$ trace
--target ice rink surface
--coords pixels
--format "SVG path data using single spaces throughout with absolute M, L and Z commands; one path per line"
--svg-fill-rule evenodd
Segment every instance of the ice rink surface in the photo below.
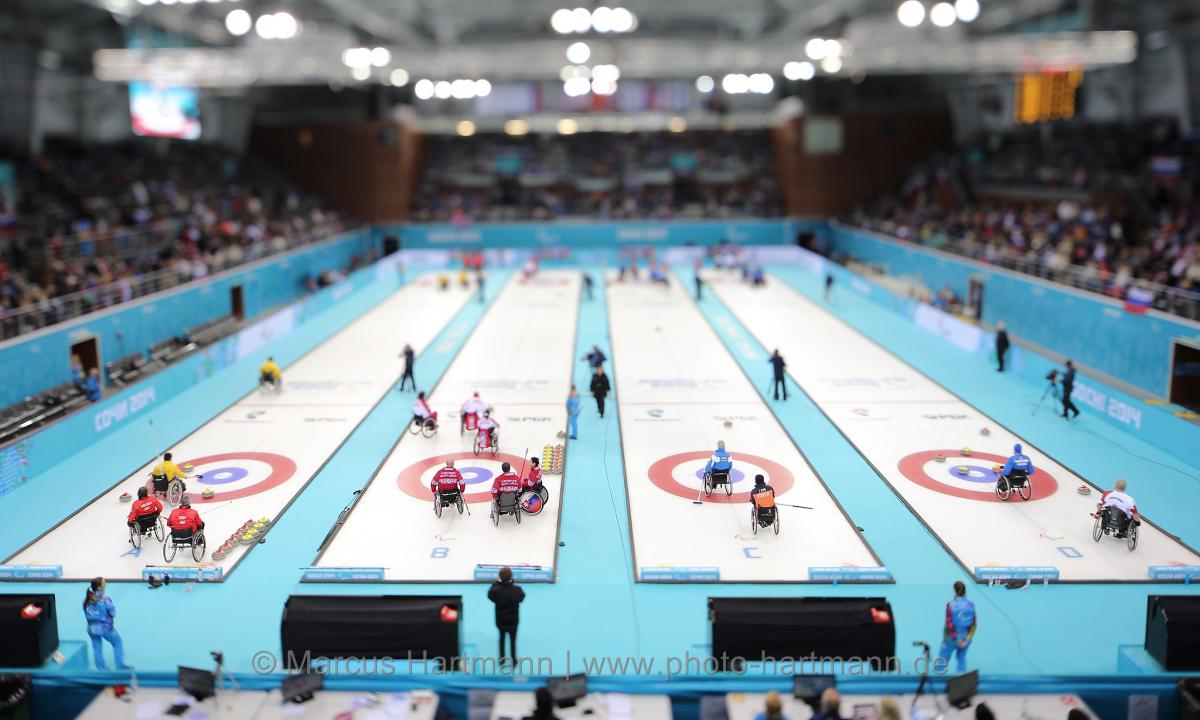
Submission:
M 676 282 L 669 286 L 615 282 L 611 278 L 607 288 L 615 386 L 619 415 L 637 580 L 718 579 L 722 582 L 809 582 L 811 567 L 877 567 L 878 559 L 781 426 L 686 292 Z M 779 503 L 811 506 L 812 510 L 781 507 L 779 535 L 771 527 L 753 530 L 748 493 L 756 473 L 763 473 L 775 489 Z M 734 457 L 732 496 L 718 488 L 709 498 L 701 494 L 703 466 L 721 439 Z M 590 399 L 585 413 L 595 412 Z
M 208 551 L 201 563 L 214 563 L 210 554 L 248 520 L 276 520 L 398 379 L 402 370 L 401 350 L 407 342 L 420 354 L 471 297 L 469 289 L 437 290 L 432 274 L 408 284 L 284 370 L 283 393 L 252 392 L 169 448 L 179 466 L 190 464 L 205 478 L 188 481 L 188 494 L 204 522 Z M 160 541 L 148 538 L 138 550 L 129 543 L 125 520 L 131 505 L 118 499 L 124 492 L 133 495 L 146 482 L 157 457 L 99 494 L 95 499 L 7 559 L 5 563 L 62 565 L 64 581 L 104 576 L 110 580 L 140 580 L 145 566 L 165 564 Z M 253 545 L 238 544 L 216 564 L 227 575 Z M 186 549 L 174 558 L 173 566 L 195 565 Z M 206 487 L 215 491 L 211 499 L 201 496 Z M 147 449 L 153 442 L 148 432 Z
M 1142 523 L 1137 550 L 1129 551 L 1125 542 L 1106 536 L 1094 542 L 1092 518 L 1100 488 L 1110 488 L 1116 477 L 1082 478 L 1043 453 L 1029 439 L 1019 437 L 782 282 L 771 280 L 763 287 L 754 287 L 717 273 L 709 275 L 710 287 L 764 347 L 780 349 L 791 377 L 968 572 L 977 576 L 988 568 L 1057 567 L 1061 581 L 1112 582 L 1149 582 L 1149 567 L 1200 564 L 1197 553 L 1148 521 Z M 1004 502 L 996 496 L 994 466 L 1003 463 L 1019 441 L 1038 471 L 1032 476 L 1032 497 L 1027 502 L 1016 495 Z M 1085 497 L 1076 491 L 1086 481 L 1094 491 Z
M 529 280 L 515 278 L 502 290 L 429 397 L 431 408 L 439 413 L 440 430 L 431 438 L 403 433 L 409 417 L 396 418 L 398 441 L 341 527 L 313 564 L 323 568 L 383 568 L 386 582 L 460 582 L 476 580 L 476 565 L 506 565 L 553 572 L 557 548 L 563 476 L 546 474 L 543 481 L 550 493 L 550 502 L 540 515 L 524 517 L 520 524 L 507 515 L 495 527 L 489 516 L 491 484 L 505 460 L 518 472 L 526 455 L 542 457 L 544 445 L 564 442 L 556 436 L 566 425 L 565 403 L 571 382 L 581 279 L 577 271 L 542 271 Z M 477 390 L 500 425 L 500 454 L 474 454 L 472 433 L 459 434 L 459 407 Z M 453 459 L 467 482 L 468 516 L 448 506 L 440 518 L 435 515 L 428 481 L 447 459 Z

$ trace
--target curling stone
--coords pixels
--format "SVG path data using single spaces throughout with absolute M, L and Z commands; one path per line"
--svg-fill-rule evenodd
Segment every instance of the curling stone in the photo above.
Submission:
M 133 499 L 129 492 L 123 492 L 119 497 L 119 502 L 129 502 Z
M 944 454 L 938 453 L 940 454 L 935 455 L 934 460 L 937 462 L 943 463 L 946 461 L 946 457 Z
M 209 499 L 215 496 L 215 491 L 210 487 L 205 487 L 202 492 L 202 498 Z
M 725 420 L 723 424 L 725 428 L 729 428 L 733 426 L 733 422 L 730 420 Z
M 983 427 L 980 431 L 980 435 L 985 436 L 989 436 L 990 434 L 990 429 L 987 427 Z
M 964 447 L 960 453 L 964 456 L 971 456 L 972 452 L 970 448 L 968 447 Z
M 965 465 L 961 465 L 956 467 L 956 472 L 961 475 L 967 475 L 969 472 L 969 467 Z
M 1077 488 L 1077 492 L 1081 495 L 1090 495 L 1092 491 L 1090 486 L 1086 484 L 1082 484 Z
M 994 473 L 999 474 L 1000 474 L 1003 469 L 1003 466 L 999 464 L 995 464 L 992 469 Z

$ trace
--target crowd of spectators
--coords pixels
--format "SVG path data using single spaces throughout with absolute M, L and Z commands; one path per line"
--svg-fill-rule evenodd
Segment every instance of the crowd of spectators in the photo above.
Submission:
M 780 216 L 784 212 L 777 188 L 769 135 L 764 131 L 701 131 L 684 133 L 591 133 L 576 135 L 477 135 L 469 137 L 427 138 L 424 154 L 424 173 L 413 201 L 413 219 L 418 221 L 537 220 L 577 217 L 608 219 L 672 219 Z
M 1007 139 L 990 138 L 962 151 L 939 156 L 914 171 L 899 190 L 854 211 L 850 222 L 906 240 L 963 253 L 984 261 L 1063 281 L 1122 298 L 1133 285 L 1155 290 L 1158 308 L 1191 316 L 1197 313 L 1192 293 L 1200 293 L 1200 216 L 1194 203 L 1200 184 L 1200 141 L 1183 139 L 1170 132 L 1143 131 L 1141 135 L 1127 128 L 1070 126 L 1043 129 L 1040 136 L 1025 130 Z
M 261 163 L 213 146 L 140 141 L 100 147 L 53 145 L 29 162 L 15 162 L 15 186 L 0 196 L 0 318 L 8 333 L 24 331 L 190 281 L 332 234 L 342 228 L 342 219 L 298 191 Z

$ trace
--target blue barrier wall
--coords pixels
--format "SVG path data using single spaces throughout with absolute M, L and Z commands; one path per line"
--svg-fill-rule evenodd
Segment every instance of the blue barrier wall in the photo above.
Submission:
M 834 225 L 831 242 L 835 251 L 884 266 L 892 276 L 914 276 L 935 291 L 948 285 L 959 297 L 966 297 L 969 276 L 981 276 L 985 284 L 983 321 L 991 325 L 1004 320 L 1010 333 L 1137 386 L 1160 397 L 1167 397 L 1173 337 L 1200 342 L 1200 325 L 1154 312 L 1139 316 L 1124 311 L 1122 303 L 1097 295 L 1078 291 L 927 248 L 898 241 L 873 233 Z
M 42 473 L 223 369 L 259 350 L 368 286 L 382 281 L 396 283 L 395 259 L 387 258 L 370 267 L 358 271 L 339 283 L 321 290 L 266 316 L 236 333 L 193 354 L 155 374 L 26 437 L 0 451 L 0 497 Z M 280 361 L 286 365 L 288 359 L 280 356 Z
M 1073 398 L 1078 405 L 1091 407 L 1104 420 L 1193 465 L 1200 465 L 1200 428 L 1188 421 L 1175 416 L 1168 407 L 1152 405 L 1088 377 L 1077 377 Z M 839 287 L 845 287 L 876 304 L 891 310 L 922 328 L 941 337 L 962 350 L 990 362 L 994 354 L 994 334 L 966 321 L 894 292 L 813 253 L 796 248 L 798 263 L 808 271 L 819 274 L 832 273 Z M 1044 385 L 1044 375 L 1052 368 L 1060 366 L 1045 357 L 1015 345 L 1010 350 L 1008 366 L 1010 373 L 1020 376 L 1036 385 Z
M 369 249 L 370 233 L 360 229 L 277 258 L 271 258 L 192 284 L 86 316 L 10 342 L 0 347 L 0 406 L 6 406 L 69 380 L 70 348 L 72 343 L 90 336 L 98 337 L 103 364 L 136 352 L 145 352 L 150 345 L 231 312 L 231 288 L 242 285 L 245 317 L 251 318 L 304 294 L 306 279 L 325 270 L 346 268 L 352 255 L 362 255 Z
M 725 241 L 741 244 L 765 245 L 792 243 L 798 230 L 808 228 L 819 231 L 827 226 L 823 221 L 780 219 L 776 220 L 688 221 L 655 222 L 647 221 L 508 223 L 485 223 L 460 226 L 448 224 L 401 224 L 376 226 L 373 232 L 377 240 L 388 235 L 400 237 L 404 249 L 451 248 L 533 248 L 555 246 L 586 248 L 605 248 L 652 245 L 659 246 L 711 245 Z

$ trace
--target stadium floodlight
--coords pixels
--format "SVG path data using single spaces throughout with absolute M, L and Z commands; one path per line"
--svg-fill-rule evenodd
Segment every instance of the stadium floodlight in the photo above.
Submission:
M 176 0 L 159 0 L 160 3 L 164 5 L 173 5 L 178 1 Z
M 805 53 L 810 59 L 819 61 L 825 57 L 827 52 L 826 44 L 824 38 L 812 38 L 805 43 Z
M 710 93 L 715 89 L 715 82 L 711 76 L 703 75 L 696 79 L 695 86 L 698 91 L 705 94 Z
M 248 12 L 243 9 L 238 8 L 228 13 L 225 19 L 225 25 L 229 33 L 235 36 L 243 36 L 251 30 L 253 23 L 252 18 Z
M 953 5 L 948 2 L 939 2 L 933 6 L 930 12 L 930 19 L 933 24 L 938 27 L 948 27 L 954 24 L 957 19 L 957 14 Z
M 451 97 L 452 93 L 452 84 L 447 81 L 437 81 L 434 86 L 434 95 L 439 99 L 447 99 Z
M 816 68 L 812 63 L 805 61 L 799 63 L 800 67 L 798 73 L 798 79 L 802 81 L 808 81 L 814 79 L 816 72 Z
M 591 83 L 591 91 L 595 94 L 601 96 L 614 95 L 617 89 L 617 84 L 615 80 L 607 80 L 593 79 Z
M 575 31 L 575 20 L 571 9 L 561 8 L 553 13 L 551 17 L 551 26 L 554 31 L 560 34 L 569 34 Z
M 486 79 L 479 79 L 474 82 L 475 92 L 476 97 L 485 97 L 490 94 L 493 85 Z
M 774 81 L 771 75 L 764 73 L 756 73 L 750 76 L 749 83 L 750 92 L 757 94 L 768 94 L 772 92 L 774 88 Z
M 958 20 L 965 23 L 969 23 L 977 19 L 980 13 L 980 3 L 976 0 L 955 0 L 955 9 Z
M 843 62 L 841 58 L 837 56 L 829 56 L 821 61 L 821 69 L 830 74 L 835 74 L 841 70 L 843 66 Z
M 430 79 L 421 79 L 414 85 L 414 92 L 417 98 L 423 100 L 427 100 L 433 97 L 435 92 L 435 85 Z
M 361 82 L 368 80 L 371 76 L 371 71 L 369 67 L 356 67 L 351 69 L 351 77 L 355 80 Z
M 575 64 L 581 64 L 587 61 L 590 56 L 590 47 L 584 42 L 580 41 L 572 44 L 567 48 L 566 55 L 568 61 Z
M 475 124 L 469 120 L 463 120 L 456 124 L 456 131 L 459 136 L 468 137 L 475 134 L 476 130 Z
M 529 124 L 525 119 L 516 118 L 505 121 L 504 129 L 506 134 L 516 136 L 526 135 L 529 131 Z
M 293 15 L 287 12 L 278 12 L 274 14 L 275 30 L 275 35 L 276 39 L 290 39 L 296 36 L 299 31 L 299 24 Z
M 584 76 L 582 77 L 575 77 L 568 80 L 563 85 L 564 92 L 570 97 L 577 97 L 585 95 L 589 92 L 591 86 L 588 78 Z
M 410 79 L 409 73 L 405 70 L 401 68 L 396 68 L 390 73 L 389 78 L 392 85 L 399 87 L 406 86 Z
M 613 10 L 606 6 L 600 6 L 591 12 L 591 19 L 592 29 L 599 33 L 607 33 L 613 31 Z
M 156 3 L 158 1 L 156 0 L 139 0 L 140 4 L 141 4 L 145 6 L 150 6 Z
M 783 74 L 786 79 L 790 81 L 796 81 L 801 80 L 804 72 L 804 65 L 808 65 L 811 70 L 812 66 L 811 63 L 804 63 L 796 61 L 790 61 L 783 66 Z
M 275 39 L 277 36 L 277 31 L 276 18 L 274 14 L 264 14 L 259 16 L 255 22 L 255 31 L 262 39 Z
M 732 73 L 724 76 L 721 84 L 724 91 L 729 94 L 742 94 L 749 91 L 750 79 L 744 74 L 736 73 Z
M 586 8 L 582 7 L 578 7 L 572 10 L 573 26 L 573 31 L 577 33 L 587 33 L 591 28 L 591 12 Z
M 608 83 L 615 84 L 620 78 L 620 70 L 616 65 L 608 64 L 601 64 L 592 68 L 591 72 L 591 76 L 594 81 L 598 81 L 602 83 Z
M 632 31 L 636 26 L 636 18 L 632 12 L 623 7 L 618 7 L 612 9 L 612 31 L 616 33 L 626 33 Z
M 558 133 L 566 135 L 575 134 L 578 130 L 578 125 L 577 121 L 571 118 L 562 118 L 556 122 L 556 129 Z
M 370 64 L 376 67 L 385 67 L 391 62 L 391 53 L 386 47 L 376 47 L 370 50 Z
M 914 28 L 920 25 L 924 21 L 925 15 L 925 6 L 918 0 L 906 0 L 899 5 L 897 12 L 897 17 L 900 23 L 906 27 Z
M 367 48 L 360 47 L 356 48 L 350 48 L 342 52 L 342 60 L 345 65 L 350 68 L 368 68 L 371 64 L 371 51 Z

